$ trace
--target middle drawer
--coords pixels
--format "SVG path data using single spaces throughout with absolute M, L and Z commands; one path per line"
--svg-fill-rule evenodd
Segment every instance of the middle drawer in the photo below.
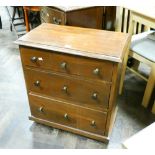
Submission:
M 100 82 L 92 80 L 88 80 L 88 81 L 78 78 L 72 77 L 65 75 L 49 72 L 32 69 L 27 68 L 26 70 L 25 68 L 25 76 L 28 89 L 29 93 L 30 91 L 54 97 L 60 98 L 66 100 L 75 104 L 77 104 L 91 108 L 94 108 L 99 110 L 103 110 L 107 108 L 108 108 L 109 97 L 110 89 L 110 84 L 105 82 Z

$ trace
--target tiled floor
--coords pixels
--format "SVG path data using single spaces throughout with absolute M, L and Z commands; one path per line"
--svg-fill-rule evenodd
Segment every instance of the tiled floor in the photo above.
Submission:
M 146 109 L 141 106 L 141 102 L 144 90 L 146 83 L 134 75 L 128 72 L 125 81 L 125 88 L 122 96 L 119 96 L 117 100 L 118 106 L 118 111 L 116 119 L 113 130 L 111 135 L 109 144 L 106 144 L 80 136 L 60 130 L 49 127 L 39 124 L 33 122 L 28 120 L 30 113 L 28 106 L 28 102 L 21 63 L 18 46 L 13 43 L 17 38 L 14 32 L 9 32 L 9 21 L 6 13 L 4 7 L 0 7 L 0 13 L 2 17 L 3 26 L 3 30 L 0 30 L 0 148 L 46 148 L 50 149 L 51 148 L 55 149 L 60 148 L 90 148 L 94 149 L 115 148 L 122 148 L 121 143 L 128 138 L 142 129 L 146 126 L 155 121 L 155 116 L 151 114 L 150 109 Z M 147 74 L 147 69 L 143 64 L 140 69 Z

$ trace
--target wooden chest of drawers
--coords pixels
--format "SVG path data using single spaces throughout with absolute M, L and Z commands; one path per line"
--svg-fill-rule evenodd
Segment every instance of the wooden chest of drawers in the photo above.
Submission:
M 124 55 L 128 48 L 130 41 L 130 36 L 122 33 L 99 30 L 92 29 L 88 29 L 66 26 L 61 26 L 50 24 L 42 24 L 42 25 L 33 30 L 17 40 L 16 43 L 19 44 L 26 85 L 31 113 L 30 119 L 47 125 L 65 130 L 82 135 L 101 141 L 108 141 L 110 131 L 114 122 L 116 105 L 115 100 L 117 93 L 117 87 L 119 83 L 119 75 Z
M 114 24 L 115 26 L 116 7 L 114 6 L 71 6 L 67 7 L 49 6 L 45 6 L 41 7 L 40 15 L 41 21 L 43 23 L 49 23 L 61 25 L 77 26 L 81 27 L 90 28 L 103 29 L 110 30 L 114 30 L 115 28 Z

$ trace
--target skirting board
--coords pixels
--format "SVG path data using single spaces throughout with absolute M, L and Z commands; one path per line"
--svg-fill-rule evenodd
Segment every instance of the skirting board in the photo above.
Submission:
M 55 128 L 61 129 L 67 131 L 77 134 L 93 139 L 107 143 L 109 142 L 109 137 L 99 135 L 85 131 L 78 129 L 70 127 L 60 124 L 53 122 L 49 122 L 49 121 L 38 118 L 31 116 L 30 115 L 29 119 L 38 123 L 44 124 L 50 126 L 54 127 Z

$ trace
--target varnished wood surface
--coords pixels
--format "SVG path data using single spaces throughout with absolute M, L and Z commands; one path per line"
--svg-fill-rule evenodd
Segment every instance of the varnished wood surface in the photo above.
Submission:
M 25 77 L 27 85 L 28 91 L 29 92 L 35 92 L 53 97 L 58 97 L 58 98 L 67 100 L 68 102 L 72 102 L 75 104 L 95 109 L 100 109 L 98 110 L 104 111 L 109 108 L 109 101 L 110 89 L 111 85 L 108 83 L 103 83 L 91 80 L 85 80 L 75 77 L 67 76 L 65 75 L 42 71 L 27 68 L 23 71 L 25 72 Z M 35 81 L 39 81 L 39 86 L 35 86 Z M 93 97 L 94 92 L 95 93 L 97 94 L 97 99 L 93 98 Z M 64 87 L 68 88 L 65 92 Z
M 93 79 L 102 81 L 106 81 L 111 82 L 113 70 L 113 63 L 109 61 L 104 61 L 82 57 L 76 56 L 76 57 L 72 55 L 67 54 L 63 54 L 46 50 L 31 48 L 26 47 L 22 47 L 20 48 L 21 52 L 21 55 L 24 67 L 25 66 L 34 67 L 36 68 L 50 70 L 56 72 L 65 73 L 69 75 L 76 75 L 81 76 L 85 78 Z M 37 60 L 36 62 L 31 61 L 31 57 L 32 58 L 36 56 Z M 95 69 L 99 69 L 99 73 L 98 74 L 94 74 L 94 70 L 97 70 Z M 64 63 L 67 65 L 63 68 L 61 66 L 61 64 Z
M 125 83 L 125 90 L 123 94 L 117 98 L 118 110 L 115 123 L 112 132 L 110 139 L 109 144 L 108 144 L 88 138 L 62 130 L 47 126 L 50 122 L 46 126 L 32 121 L 29 121 L 27 117 L 30 115 L 27 96 L 25 87 L 22 67 L 18 47 L 12 42 L 17 39 L 14 32 L 10 33 L 9 26 L 9 19 L 5 13 L 5 8 L 0 6 L 0 13 L 2 16 L 3 28 L 0 32 L 0 36 L 4 36 L 0 40 L 0 49 L 1 53 L 0 70 L 0 111 L 1 109 L 0 116 L 1 116 L 0 123 L 0 149 L 54 149 L 107 149 L 114 149 L 118 149 L 122 148 L 121 143 L 148 125 L 152 123 L 155 119 L 151 113 L 140 105 L 143 94 L 145 87 L 145 81 L 142 80 L 135 75 L 127 72 Z M 144 65 L 140 67 L 141 71 L 147 74 L 147 69 Z
M 90 57 L 118 62 L 122 62 L 123 57 L 127 46 L 130 39 L 129 35 L 117 32 L 103 31 L 104 30 L 87 29 L 68 26 L 62 26 L 51 24 L 43 23 L 43 24 L 39 26 L 16 41 L 17 44 L 22 45 L 50 50 L 77 55 L 85 56 L 86 57 Z
M 20 49 L 27 89 L 27 93 L 37 93 L 40 95 L 40 99 L 36 99 L 33 103 L 31 95 L 29 97 L 30 107 L 32 115 L 36 118 L 53 122 L 54 121 L 59 124 L 64 124 L 62 120 L 61 114 L 56 109 L 63 109 L 67 111 L 68 107 L 62 104 L 57 105 L 56 103 L 64 101 L 70 103 L 70 109 L 71 114 L 80 115 L 84 118 L 84 113 L 88 113 L 85 119 L 91 119 L 92 114 L 98 116 L 97 123 L 99 127 L 96 126 L 95 120 L 92 120 L 93 127 L 98 128 L 97 130 L 93 130 L 87 126 L 88 122 L 80 118 L 73 116 L 73 120 L 68 124 L 65 124 L 72 127 L 89 132 L 96 133 L 103 136 L 103 140 L 107 139 L 109 135 L 109 129 L 114 122 L 113 112 L 115 111 L 115 99 L 117 95 L 116 85 L 119 74 L 118 70 L 119 62 L 112 59 L 106 60 L 100 60 L 97 62 L 96 56 L 109 54 L 109 58 L 116 57 L 121 60 L 121 59 L 126 51 L 130 37 L 121 33 L 119 34 L 114 32 L 102 31 L 91 29 L 85 29 L 76 27 L 58 26 L 50 24 L 43 24 L 17 41 L 21 40 Z M 65 68 L 62 69 L 67 69 L 69 63 L 73 64 L 72 68 L 73 72 L 69 73 L 65 72 L 62 75 L 62 71 L 57 66 L 53 64 L 58 62 L 60 67 L 60 61 L 64 60 L 65 59 L 69 62 L 65 62 Z M 76 53 L 80 51 L 88 53 L 92 52 L 94 54 L 92 58 L 88 58 L 76 57 L 74 53 L 70 53 L 69 48 Z M 53 47 L 57 46 L 61 47 L 64 54 L 60 54 L 58 49 L 56 50 L 50 49 L 43 50 L 43 44 L 48 47 L 50 43 Z M 50 117 L 45 117 L 44 115 L 39 115 L 33 110 L 39 108 L 36 104 L 39 104 L 39 105 L 42 113 L 43 107 L 47 110 L 47 115 Z M 108 77 L 102 80 L 102 78 L 97 80 L 93 79 L 92 72 L 94 73 L 94 69 L 99 71 L 94 75 Z M 49 104 L 49 100 L 42 99 L 44 95 L 48 96 L 50 98 L 57 98 L 58 102 L 51 101 L 51 105 Z M 102 120 L 103 116 L 98 112 L 94 113 L 96 109 L 104 112 L 107 111 L 106 117 Z M 41 31 L 47 37 L 38 40 L 37 36 Z M 33 46 L 25 44 L 28 42 L 34 45 L 36 43 L 42 45 L 37 47 L 38 49 L 32 48 Z M 116 42 L 118 44 L 118 40 L 123 42 L 116 46 Z M 106 73 L 106 69 L 109 73 L 105 76 L 102 72 Z M 41 101 L 45 104 L 42 107 L 40 104 Z M 102 45 L 101 40 L 107 43 Z M 51 115 L 56 115 L 50 120 Z M 75 106 L 79 106 L 75 109 L 71 107 Z M 86 110 L 85 108 L 90 108 L 90 110 Z M 48 33 L 52 33 L 50 37 Z M 105 71 L 102 70 L 106 67 Z M 87 36 L 87 42 L 85 40 Z M 24 47 L 28 45 L 28 48 Z M 79 63 L 75 63 L 76 60 Z M 49 110 L 53 108 L 55 110 Z M 100 117 L 101 121 L 98 121 Z M 84 128 L 83 125 L 87 125 Z M 33 55 L 36 53 L 37 56 Z M 67 113 L 63 115 L 68 115 Z M 47 50 L 51 51 L 47 52 Z
M 103 23 L 104 25 L 106 21 L 104 21 L 104 8 L 103 6 L 93 7 L 82 9 L 81 9 L 74 11 L 74 10 L 67 13 L 66 16 L 66 25 L 75 26 L 83 27 L 88 28 L 103 29 Z
M 106 122 L 106 112 L 103 113 L 103 112 L 96 111 L 73 105 L 69 104 L 66 102 L 61 102 L 61 100 L 57 100 L 53 98 L 48 98 L 30 93 L 29 96 L 31 110 L 32 116 L 49 121 L 64 125 L 68 126 L 89 132 L 90 132 L 105 136 L 104 135 Z M 41 106 L 43 108 L 41 112 L 38 110 Z M 92 125 L 92 121 L 96 122 L 94 123 L 96 124 Z M 65 115 L 67 115 L 66 118 L 65 117 L 64 119 Z

